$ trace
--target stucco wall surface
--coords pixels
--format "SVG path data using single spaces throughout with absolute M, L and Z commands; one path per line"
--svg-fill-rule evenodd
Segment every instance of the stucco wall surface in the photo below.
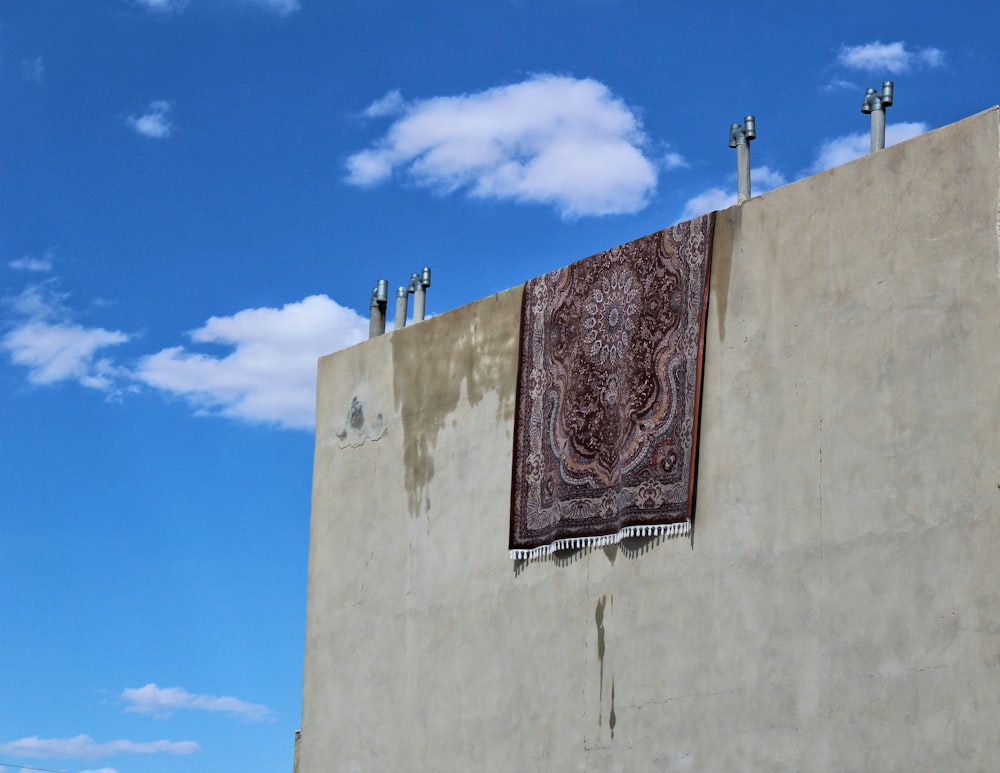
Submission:
M 320 361 L 302 728 L 297 754 L 301 773 L 334 771 L 684 770 L 840 771 L 999 770 L 1000 755 L 1000 123 L 995 109 L 718 213 L 708 321 L 694 539 L 644 540 L 517 565 L 506 556 L 520 287 L 327 357 Z

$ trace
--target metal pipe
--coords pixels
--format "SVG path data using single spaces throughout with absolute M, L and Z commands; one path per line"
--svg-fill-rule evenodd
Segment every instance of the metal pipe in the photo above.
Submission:
M 379 335 L 378 329 L 379 325 L 378 322 L 379 310 L 376 298 L 376 288 L 372 289 L 370 304 L 370 314 L 369 339 L 373 338 Z
M 413 320 L 414 322 L 418 321 L 415 311 L 416 311 L 416 292 L 420 285 L 420 276 L 416 273 L 411 273 L 411 275 L 407 289 L 409 294 L 414 294 L 415 298 L 414 305 L 414 315 Z
M 884 109 L 877 109 L 872 111 L 871 116 L 871 124 L 870 153 L 874 153 L 885 148 L 885 124 L 886 118 Z
M 742 203 L 751 197 L 750 163 L 749 144 L 744 142 L 737 145 L 736 149 L 737 153 L 737 199 L 738 203 Z
M 744 118 L 744 124 L 731 124 L 730 131 L 729 146 L 737 150 L 737 198 L 739 204 L 751 198 L 750 142 L 756 138 L 755 116 L 749 115 Z
M 405 327 L 407 311 L 409 290 L 404 286 L 400 286 L 397 291 L 397 295 L 395 311 L 394 326 L 394 330 L 398 330 Z
M 388 281 L 384 279 L 379 279 L 372 291 L 372 296 L 370 306 L 370 322 L 369 339 L 385 333 L 388 284 Z
M 419 277 L 414 290 L 414 305 L 413 318 L 414 322 L 425 320 L 426 296 L 426 292 L 430 285 L 430 268 L 424 267 Z
M 885 148 L 885 137 L 886 121 L 885 110 L 893 104 L 894 98 L 894 85 L 892 81 L 883 81 L 881 94 L 872 88 L 867 88 L 861 110 L 862 114 L 871 114 L 870 153 L 874 153 Z
M 426 291 L 419 283 L 414 292 L 413 322 L 423 321 L 425 316 L 425 305 Z

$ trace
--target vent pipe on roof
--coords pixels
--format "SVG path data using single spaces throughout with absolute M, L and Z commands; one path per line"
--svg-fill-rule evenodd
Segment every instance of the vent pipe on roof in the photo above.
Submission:
M 388 285 L 388 281 L 384 279 L 379 279 L 375 287 L 373 287 L 370 305 L 370 321 L 369 338 L 373 338 L 380 335 L 384 334 L 386 323 L 386 314 Z
M 413 318 L 414 322 L 422 321 L 425 317 L 426 299 L 426 290 L 431 286 L 431 271 L 430 267 L 424 267 L 420 273 L 412 273 L 407 286 L 400 286 L 397 290 L 394 324 L 394 331 L 406 327 L 407 319 L 408 296 L 414 293 L 414 303 Z M 381 280 L 378 288 L 387 293 L 387 284 L 386 280 Z M 383 301 L 382 312 L 382 323 L 384 332 L 385 317 Z M 373 309 L 375 302 L 375 290 L 373 290 Z M 373 319 L 375 315 L 373 310 Z
M 871 115 L 871 128 L 870 153 L 874 153 L 885 148 L 885 110 L 893 104 L 894 85 L 892 81 L 883 81 L 881 94 L 872 88 L 867 88 L 861 111 L 862 113 Z
M 738 204 L 751 198 L 750 164 L 750 142 L 756 138 L 755 116 L 749 115 L 744 118 L 744 124 L 731 124 L 730 130 L 729 147 L 737 149 L 737 194 Z
M 394 324 L 394 330 L 398 330 L 406 326 L 406 320 L 409 292 L 408 288 L 404 286 L 400 286 L 397 290 Z
M 410 288 L 414 295 L 414 301 L 413 322 L 421 321 L 425 318 L 426 296 L 426 292 L 431 283 L 431 271 L 429 267 L 424 267 L 420 275 L 412 274 Z

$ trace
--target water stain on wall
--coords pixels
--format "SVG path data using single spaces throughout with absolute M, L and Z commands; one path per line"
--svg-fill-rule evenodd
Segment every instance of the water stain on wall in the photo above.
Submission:
M 599 695 L 599 708 L 598 713 L 599 727 L 603 720 L 603 679 L 606 648 L 605 623 L 605 616 L 609 600 L 607 596 L 602 596 L 595 606 L 595 620 L 597 632 L 597 652 L 600 668 Z M 611 722 L 614 722 L 613 696 L 613 683 L 612 685 L 612 703 Z M 610 598 L 610 603 L 613 609 L 613 594 Z M 613 731 L 613 723 L 611 726 Z
M 611 705 L 609 719 L 609 726 L 611 733 L 611 737 L 613 740 L 615 727 L 617 723 L 614 705 L 615 701 L 615 683 L 613 677 L 612 681 L 611 692 Z
M 405 480 L 408 508 L 411 517 L 417 517 L 430 508 L 429 485 L 435 474 L 435 452 L 439 434 L 464 398 L 473 409 L 490 391 L 498 395 L 498 421 L 512 422 L 516 388 L 522 286 L 391 333 L 393 389 L 396 408 L 402 419 Z
M 710 284 L 710 305 L 715 307 L 718 324 L 720 341 L 724 341 L 726 334 L 726 315 L 733 257 L 734 240 L 740 239 L 742 209 L 737 206 L 717 214 L 713 244 Z

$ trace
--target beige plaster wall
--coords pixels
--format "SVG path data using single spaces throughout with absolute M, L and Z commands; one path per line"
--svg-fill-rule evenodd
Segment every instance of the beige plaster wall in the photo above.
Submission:
M 297 747 L 298 771 L 729 770 L 998 770 L 1000 760 L 1000 126 L 994 110 L 751 200 L 719 214 L 709 307 L 697 508 L 693 540 L 645 540 L 518 565 L 506 557 L 520 287 L 320 360 L 302 731 Z

